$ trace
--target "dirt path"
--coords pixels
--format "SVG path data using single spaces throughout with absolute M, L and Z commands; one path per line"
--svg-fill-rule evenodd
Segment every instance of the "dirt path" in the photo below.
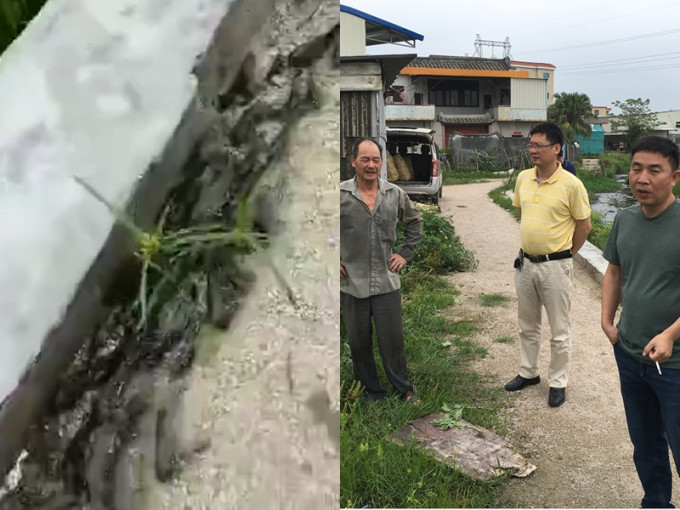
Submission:
M 515 406 L 507 411 L 509 443 L 539 469 L 527 479 L 512 479 L 501 492 L 501 507 L 584 508 L 639 508 L 642 492 L 632 461 L 632 449 L 627 432 L 616 367 L 611 347 L 600 328 L 600 286 L 580 265 L 575 264 L 572 298 L 572 361 L 566 403 L 557 409 L 548 407 L 547 367 L 549 362 L 549 330 L 544 312 L 544 334 L 540 360 L 542 380 L 540 384 L 516 393 Z M 449 279 L 462 290 L 456 314 L 483 317 L 476 339 L 490 354 L 477 362 L 475 368 L 494 377 L 498 385 L 503 385 L 517 374 L 519 362 L 519 341 L 516 314 L 517 308 L 512 265 L 519 243 L 519 225 L 510 214 L 494 204 L 487 193 L 502 183 L 498 181 L 445 187 L 441 203 L 442 215 L 452 221 L 465 246 L 478 254 L 479 266 L 477 271 L 453 275 Z M 480 294 L 503 294 L 511 299 L 506 306 L 487 308 L 480 306 Z M 680 483 L 674 475 L 674 503 L 680 503 Z M 506 335 L 515 339 L 511 344 L 493 342 Z

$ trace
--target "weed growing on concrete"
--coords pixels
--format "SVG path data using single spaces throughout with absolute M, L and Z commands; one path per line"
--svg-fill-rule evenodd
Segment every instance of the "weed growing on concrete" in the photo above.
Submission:
M 253 223 L 248 196 L 242 196 L 237 200 L 236 223 L 233 229 L 227 231 L 223 224 L 212 224 L 200 225 L 171 232 L 164 232 L 165 221 L 173 205 L 169 203 L 164 209 L 154 231 L 146 232 L 138 227 L 130 217 L 121 209 L 112 204 L 82 178 L 74 176 L 75 180 L 109 209 L 117 221 L 129 229 L 135 236 L 137 250 L 135 254 L 140 258 L 142 264 L 137 302 L 140 310 L 140 317 L 137 327 L 139 331 L 146 327 L 150 309 L 157 305 L 160 298 L 160 292 L 166 283 L 177 283 L 172 268 L 180 263 L 182 259 L 197 251 L 206 251 L 215 247 L 230 247 L 237 254 L 243 255 L 249 254 L 262 247 L 267 238 L 266 234 L 253 231 Z M 156 271 L 162 279 L 149 290 L 148 278 L 150 270 Z

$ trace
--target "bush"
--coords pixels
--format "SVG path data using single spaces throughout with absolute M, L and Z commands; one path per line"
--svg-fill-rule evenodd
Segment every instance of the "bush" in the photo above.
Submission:
M 621 189 L 622 185 L 619 181 L 615 180 L 614 176 L 603 176 L 597 173 L 587 170 L 577 169 L 577 176 L 580 178 L 589 194 L 606 193 L 612 193 Z
M 631 158 L 630 154 L 614 152 L 606 152 L 599 157 L 602 166 L 607 177 L 613 177 L 618 174 L 626 174 L 630 171 Z
M 603 251 L 609 234 L 611 230 L 611 224 L 605 221 L 603 214 L 592 210 L 591 215 L 591 220 L 592 228 L 587 240 L 601 250 Z
M 456 233 L 453 226 L 443 218 L 434 213 L 427 210 L 422 210 L 424 225 L 424 235 L 417 247 L 413 259 L 404 267 L 404 272 L 419 271 L 428 273 L 443 274 L 454 272 L 463 272 L 476 268 L 477 262 L 474 252 L 465 248 Z M 397 245 L 401 246 L 404 240 L 403 227 L 401 223 L 398 228 Z

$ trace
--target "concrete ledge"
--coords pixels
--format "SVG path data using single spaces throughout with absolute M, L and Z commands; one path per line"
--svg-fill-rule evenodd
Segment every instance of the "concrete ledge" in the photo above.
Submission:
M 581 265 L 600 283 L 602 283 L 603 279 L 608 263 L 602 256 L 602 251 L 587 240 L 584 245 L 574 257 L 575 261 Z

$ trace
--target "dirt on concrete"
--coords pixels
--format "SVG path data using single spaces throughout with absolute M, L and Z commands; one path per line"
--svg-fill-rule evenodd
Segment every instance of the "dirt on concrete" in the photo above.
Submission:
M 575 263 L 572 296 L 572 360 L 565 404 L 557 408 L 548 407 L 549 326 L 543 313 L 543 340 L 540 358 L 541 384 L 507 395 L 515 404 L 506 411 L 507 439 L 513 448 L 538 468 L 529 478 L 509 480 L 501 490 L 501 507 L 548 508 L 639 508 L 643 493 L 633 463 L 633 449 L 628 436 L 616 365 L 611 345 L 600 328 L 600 284 L 581 266 Z M 444 187 L 440 204 L 443 216 L 452 222 L 464 245 L 476 252 L 480 264 L 475 271 L 450 275 L 449 280 L 461 290 L 454 314 L 481 318 L 475 340 L 488 350 L 488 355 L 474 363 L 474 369 L 491 376 L 497 385 L 502 386 L 516 375 L 519 367 L 519 342 L 517 320 L 517 302 L 512 264 L 519 247 L 519 224 L 511 214 L 494 204 L 487 193 L 504 182 L 498 181 Z M 501 294 L 510 299 L 502 306 L 482 307 L 482 294 Z M 680 504 L 680 481 L 674 472 L 673 502 Z M 503 337 L 512 337 L 513 343 L 496 342 Z
M 200 450 L 177 477 L 164 485 L 157 485 L 148 500 L 147 509 L 330 509 L 339 507 L 339 276 L 337 268 L 339 253 L 339 76 L 333 60 L 325 60 L 316 67 L 314 79 L 320 109 L 305 116 L 291 129 L 285 158 L 261 182 L 281 199 L 278 209 L 279 231 L 265 259 L 250 261 L 258 276 L 254 287 L 226 334 L 221 334 L 213 352 L 204 357 L 203 366 L 194 366 L 183 401 L 181 439 L 186 449 Z M 286 287 L 292 291 L 294 302 L 290 300 Z

